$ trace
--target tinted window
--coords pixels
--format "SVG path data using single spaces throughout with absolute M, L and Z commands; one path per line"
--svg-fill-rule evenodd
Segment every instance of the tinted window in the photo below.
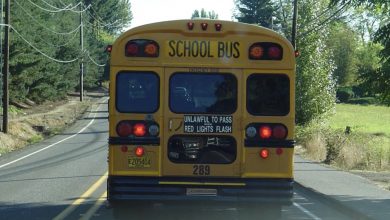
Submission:
M 262 74 L 252 74 L 247 80 L 247 109 L 250 114 L 254 115 L 277 116 L 287 115 L 289 112 L 289 108 L 290 104 L 289 99 L 290 97 L 289 92 L 290 88 L 289 83 L 289 79 L 286 75 Z
M 157 111 L 159 103 L 158 101 L 159 93 L 159 80 L 158 76 L 154 73 L 150 72 L 122 72 L 117 75 L 116 82 L 116 107 L 119 112 L 144 113 L 151 113 Z
M 170 90 L 169 103 L 171 111 L 178 113 L 208 113 L 227 114 L 231 114 L 235 112 L 237 107 L 237 80 L 232 74 L 221 74 L 213 73 L 209 74 L 193 73 L 175 73 L 170 79 Z

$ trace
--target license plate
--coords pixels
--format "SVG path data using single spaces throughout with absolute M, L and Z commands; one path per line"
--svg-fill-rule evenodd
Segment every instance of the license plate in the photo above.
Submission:
M 217 196 L 217 189 L 201 188 L 187 188 L 186 191 L 186 195 L 192 196 L 190 195 L 205 196 Z
M 150 158 L 146 156 L 142 157 L 141 157 L 132 156 L 128 157 L 128 164 L 130 168 L 147 168 L 151 167 L 151 160 Z

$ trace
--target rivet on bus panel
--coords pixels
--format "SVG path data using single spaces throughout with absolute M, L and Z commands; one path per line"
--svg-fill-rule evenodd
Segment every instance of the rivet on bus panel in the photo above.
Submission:
M 128 147 L 126 145 L 122 145 L 124 146 L 121 146 L 121 151 L 124 153 L 128 152 Z

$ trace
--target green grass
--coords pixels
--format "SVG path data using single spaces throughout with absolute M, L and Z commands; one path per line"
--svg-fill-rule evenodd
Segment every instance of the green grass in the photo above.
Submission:
M 330 125 L 332 129 L 340 129 L 345 130 L 346 126 L 350 126 L 353 132 L 369 134 L 385 135 L 390 138 L 390 107 L 383 106 L 379 106 L 367 105 L 369 106 L 346 104 L 336 104 L 336 113 L 330 120 Z

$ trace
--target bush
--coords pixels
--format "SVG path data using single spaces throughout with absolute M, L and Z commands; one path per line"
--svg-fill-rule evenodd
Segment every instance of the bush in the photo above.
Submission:
M 341 87 L 337 89 L 336 93 L 336 97 L 339 101 L 343 103 L 347 103 L 350 99 L 354 97 L 354 93 L 352 89 L 352 87 Z

